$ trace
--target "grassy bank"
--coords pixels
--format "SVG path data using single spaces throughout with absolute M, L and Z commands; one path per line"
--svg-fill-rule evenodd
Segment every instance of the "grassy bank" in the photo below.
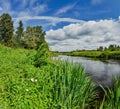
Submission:
M 6 47 L 0 45 L 0 109 L 107 109 L 109 105 L 110 106 L 112 106 L 108 109 L 119 109 L 117 103 L 118 105 L 120 94 L 120 89 L 119 82 L 114 82 L 116 83 L 113 89 L 109 89 L 109 91 L 104 91 L 106 96 L 101 102 L 97 99 L 100 95 L 93 89 L 95 89 L 95 85 L 90 78 L 86 76 L 83 68 L 78 64 L 70 64 L 66 62 L 52 62 L 52 64 L 48 64 L 39 68 L 34 66 L 34 56 L 36 53 L 36 51 L 32 50 L 18 49 L 14 49 Z
M 110 50 L 106 51 L 99 51 L 91 50 L 87 51 L 88 50 L 84 51 L 80 51 L 66 52 L 61 54 L 72 56 L 76 56 L 87 57 L 93 58 L 106 59 L 120 59 L 120 51 L 108 51 Z

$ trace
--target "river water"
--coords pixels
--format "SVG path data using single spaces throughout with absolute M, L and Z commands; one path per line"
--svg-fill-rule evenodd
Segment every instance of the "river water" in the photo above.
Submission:
M 113 83 L 113 78 L 115 78 L 119 76 L 120 74 L 120 62 L 116 60 L 105 60 L 103 61 L 93 60 L 89 58 L 81 57 L 69 56 L 65 56 L 61 55 L 53 58 L 55 59 L 66 60 L 70 62 L 77 63 L 83 64 L 81 65 L 84 67 L 86 74 L 90 76 L 93 80 L 94 82 L 98 84 L 99 83 L 103 85 L 105 87 L 111 87 Z

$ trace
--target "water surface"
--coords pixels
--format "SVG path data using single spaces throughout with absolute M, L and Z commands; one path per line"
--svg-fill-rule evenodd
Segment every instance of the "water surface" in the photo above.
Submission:
M 84 67 L 86 74 L 90 76 L 93 80 L 94 81 L 97 83 L 99 83 L 103 85 L 104 87 L 108 87 L 112 86 L 113 81 L 113 77 L 115 77 L 115 78 L 119 76 L 120 74 L 120 65 L 119 61 L 115 60 L 107 60 L 103 61 L 93 60 L 89 58 L 81 57 L 69 56 L 65 56 L 61 55 L 53 58 L 57 59 L 66 60 L 67 60 L 74 63 L 78 63 L 82 64 L 83 68 Z

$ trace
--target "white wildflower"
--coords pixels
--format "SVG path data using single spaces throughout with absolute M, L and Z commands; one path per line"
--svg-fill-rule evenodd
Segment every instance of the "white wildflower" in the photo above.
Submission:
M 37 82 L 37 79 L 35 79 L 35 82 Z
M 29 79 L 33 82 L 34 82 L 34 78 Z
M 30 78 L 31 82 L 37 82 L 37 79 L 31 78 L 31 80 Z
M 27 92 L 30 90 L 26 89 Z

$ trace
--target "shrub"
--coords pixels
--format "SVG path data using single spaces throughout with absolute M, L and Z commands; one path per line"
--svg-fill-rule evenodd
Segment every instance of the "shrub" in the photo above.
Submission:
M 42 43 L 44 44 L 41 44 L 35 56 L 34 63 L 34 64 L 36 67 L 40 67 L 44 65 L 47 65 L 48 61 L 49 53 L 49 49 L 47 43 Z

